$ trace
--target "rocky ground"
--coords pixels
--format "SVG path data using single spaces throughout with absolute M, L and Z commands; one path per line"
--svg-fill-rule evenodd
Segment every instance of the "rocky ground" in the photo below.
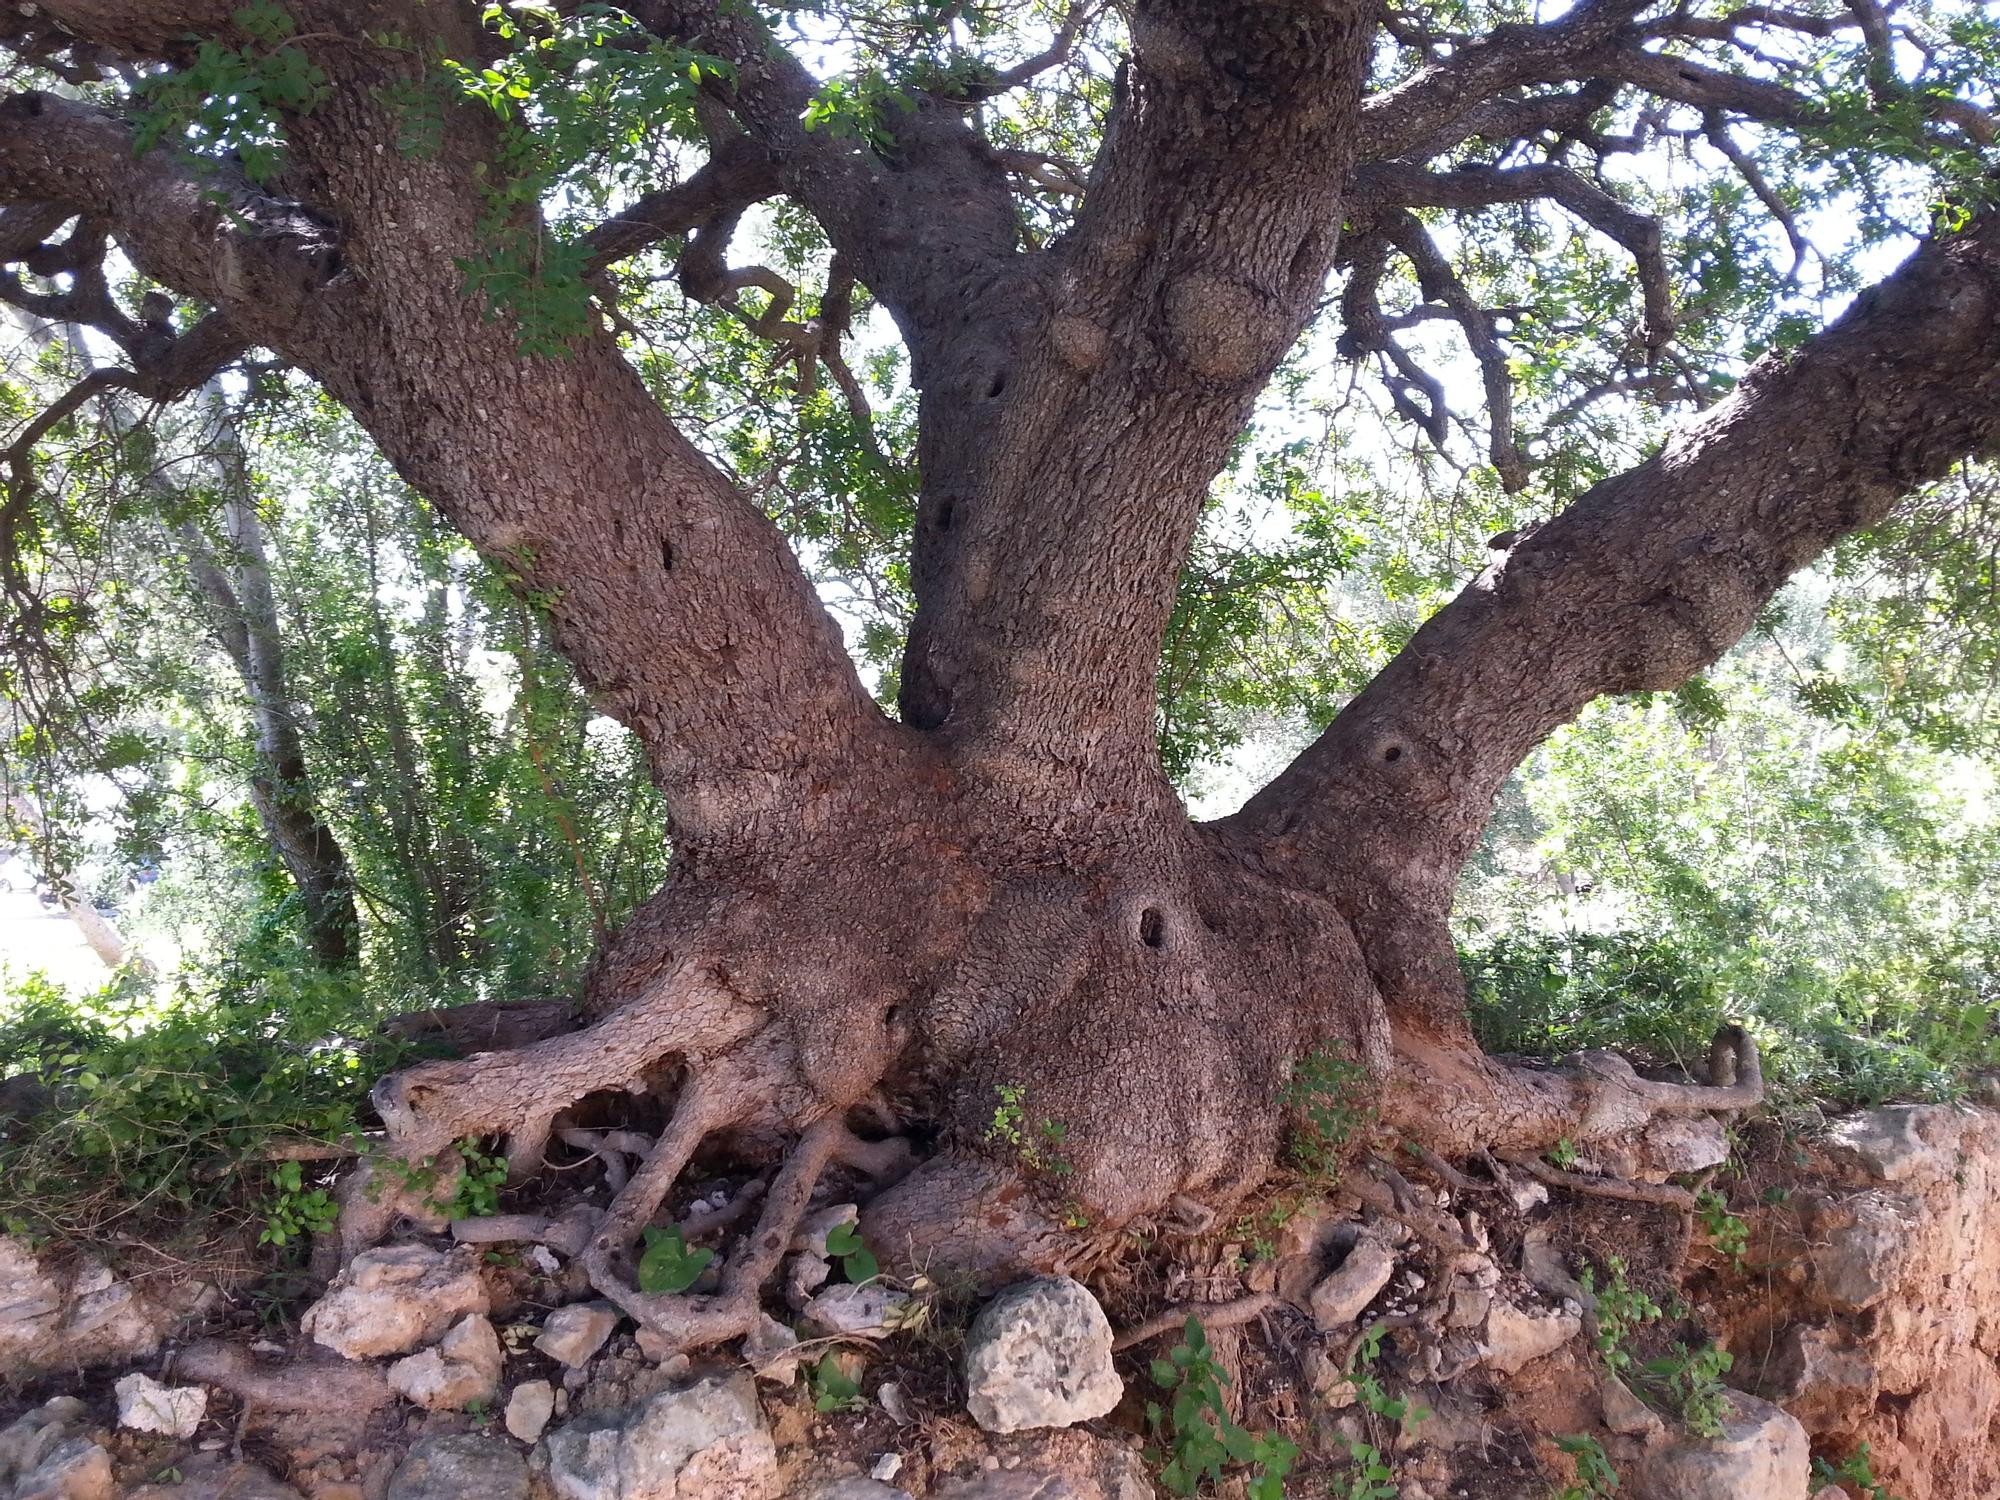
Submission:
M 1803 1500 L 1820 1495 L 1935 1500 L 2000 1491 L 2000 1114 L 1915 1105 L 1855 1116 L 1806 1141 L 1752 1129 L 1702 1211 L 1607 1196 L 1494 1163 L 1491 1172 L 1409 1164 L 1387 1202 L 1282 1189 L 1228 1222 L 1170 1226 L 1102 1262 L 986 1296 L 924 1280 L 888 1282 L 844 1250 L 852 1205 L 829 1200 L 802 1226 L 764 1325 L 742 1348 L 699 1362 L 659 1354 L 570 1271 L 594 1210 L 408 1225 L 393 1243 L 361 1254 L 299 1314 L 152 1256 L 111 1265 L 0 1239 L 1 1495 L 18 1500 L 905 1500 L 1139 1500 L 1200 1478 L 1200 1436 L 1214 1434 L 1223 1493 L 1445 1500 L 1610 1495 L 1598 1457 L 1636 1500 Z M 686 1244 L 722 1246 L 740 1183 L 680 1207 Z M 1686 1358 L 1712 1338 L 1731 1360 L 1703 1384 Z M 1863 1448 L 1879 1497 L 1854 1477 Z M 1187 1308 L 1200 1312 L 1205 1339 L 1187 1336 Z

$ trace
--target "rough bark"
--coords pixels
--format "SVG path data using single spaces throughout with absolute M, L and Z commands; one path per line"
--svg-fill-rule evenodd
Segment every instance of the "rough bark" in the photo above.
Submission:
M 1704 1122 L 1759 1095 L 1754 1048 L 1727 1038 L 1708 1087 L 1651 1083 L 1607 1055 L 1538 1071 L 1501 1069 L 1469 1044 L 1446 926 L 1450 884 L 1504 775 L 1594 694 L 1671 686 L 1723 650 L 1788 574 L 1920 480 L 2000 437 L 2000 224 L 1928 248 L 1795 359 L 1759 368 L 1736 399 L 1530 537 L 1438 617 L 1285 775 L 1234 819 L 1191 825 L 1157 765 L 1152 681 L 1175 582 L 1205 495 L 1265 382 L 1316 308 L 1346 218 L 1422 263 L 1407 204 L 1548 194 L 1647 255 L 1645 233 L 1563 172 L 1430 174 L 1421 160 L 1474 135 L 1580 128 L 1612 79 L 1763 119 L 1797 118 L 1796 96 L 1654 57 L 1632 0 L 1588 2 L 1547 26 L 1499 28 L 1363 101 L 1378 16 L 1354 0 L 1279 5 L 1152 0 L 1133 9 L 1133 53 L 1073 233 L 1045 251 L 1017 249 L 1004 167 L 953 100 L 927 97 L 880 152 L 801 129 L 813 82 L 742 7 L 660 0 L 633 13 L 738 65 L 718 100 L 751 144 L 720 147 L 711 171 L 605 227 L 601 256 L 693 227 L 681 281 L 698 297 L 738 284 L 723 255 L 742 205 L 780 189 L 819 217 L 843 262 L 898 318 L 922 397 L 914 623 L 898 725 L 871 706 L 808 582 L 770 524 L 669 424 L 604 332 L 581 336 L 567 359 L 527 359 L 464 292 L 452 260 L 480 248 L 476 169 L 492 164 L 490 125 L 462 111 L 435 161 L 404 159 L 379 86 L 401 65 L 358 46 L 318 46 L 333 96 L 291 127 L 290 204 L 225 179 L 233 216 L 173 160 L 135 157 L 120 122 L 77 101 L 27 94 L 0 106 L 0 195 L 21 207 L 0 245 L 48 232 L 49 202 L 104 218 L 144 273 L 217 305 L 227 339 L 266 345 L 324 382 L 417 488 L 548 608 L 561 649 L 649 749 L 677 835 L 672 877 L 603 958 L 590 988 L 590 1027 L 515 1050 L 421 1066 L 383 1082 L 376 1100 L 398 1148 L 417 1156 L 500 1135 L 525 1173 L 582 1099 L 622 1089 L 660 1095 L 672 1114 L 585 1257 L 593 1281 L 668 1341 L 691 1346 L 740 1332 L 818 1174 L 835 1163 L 893 1164 L 882 1136 L 925 1125 L 937 1149 L 868 1204 L 867 1231 L 890 1256 L 992 1269 L 1047 1263 L 1176 1205 L 1227 1206 L 1269 1171 L 1287 1127 L 1286 1082 L 1320 1048 L 1363 1065 L 1386 1124 L 1443 1153 L 1535 1149 L 1565 1135 L 1646 1168 L 1661 1117 Z M 633 1288 L 629 1252 L 710 1139 L 784 1162 L 714 1298 L 650 1299 Z M 162 56 L 180 33 L 111 0 L 66 0 L 48 10 L 89 43 Z M 468 13 L 378 6 L 463 57 L 481 45 Z M 302 31 L 341 33 L 342 7 L 298 5 Z M 350 1242 L 381 1227 L 354 1193 Z

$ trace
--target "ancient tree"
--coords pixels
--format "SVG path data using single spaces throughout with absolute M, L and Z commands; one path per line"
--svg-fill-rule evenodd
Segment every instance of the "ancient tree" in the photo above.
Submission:
M 1470 1036 L 1447 918 L 1452 886 L 1506 777 L 1539 741 L 1599 694 L 1672 688 L 1731 646 L 1788 576 L 1960 460 L 2000 448 L 2000 215 L 1983 211 L 1995 124 L 1976 22 L 1877 6 L 1586 0 L 1540 23 L 1501 9 L 1296 0 L 783 7 L 701 0 L 506 7 L 400 1 L 48 0 L 6 8 L 15 90 L 0 106 L 0 297 L 122 352 L 70 405 L 111 386 L 167 402 L 246 360 L 295 367 L 339 399 L 404 475 L 540 605 L 590 690 L 642 739 L 672 816 L 674 872 L 596 965 L 583 1030 L 386 1079 L 376 1099 L 395 1146 L 416 1155 L 497 1136 L 526 1173 L 579 1100 L 629 1090 L 665 1101 L 667 1122 L 585 1257 L 595 1284 L 673 1344 L 739 1333 L 805 1199 L 830 1162 L 891 1175 L 913 1134 L 923 1159 L 870 1202 L 865 1229 L 885 1257 L 997 1268 L 1050 1261 L 1142 1217 L 1227 1206 L 1267 1175 L 1284 1139 L 1288 1077 L 1314 1054 L 1365 1069 L 1382 1124 L 1444 1158 L 1578 1141 L 1643 1172 L 1712 1114 L 1758 1097 L 1754 1050 L 1726 1037 L 1709 1083 L 1657 1083 L 1604 1055 L 1532 1071 L 1485 1059 Z M 1175 586 L 1206 496 L 1275 370 L 1315 320 L 1335 319 L 1347 354 L 1385 370 L 1399 410 L 1440 437 L 1459 419 L 1405 338 L 1423 320 L 1454 326 L 1485 384 L 1488 461 L 1505 486 L 1526 484 L 1535 456 L 1514 432 L 1504 316 L 1472 294 L 1444 248 L 1453 218 L 1515 204 L 1582 222 L 1627 256 L 1638 316 L 1596 331 L 1622 371 L 1598 395 L 1671 387 L 1691 294 L 1668 274 L 1659 223 L 1621 198 L 1606 163 L 1705 142 L 1794 241 L 1795 205 L 1752 148 L 1771 139 L 1872 144 L 1938 172 L 1936 232 L 1821 330 L 1755 364 L 1651 456 L 1514 536 L 1294 763 L 1230 818 L 1190 822 L 1158 761 L 1156 671 Z M 626 357 L 617 267 L 659 256 L 688 298 L 735 309 L 799 367 L 860 400 L 841 348 L 859 297 L 893 316 L 920 399 L 920 496 L 906 545 L 915 600 L 894 713 L 873 701 L 799 560 L 758 504 L 685 434 Z M 650 1297 L 635 1289 L 630 1252 L 698 1148 L 717 1140 L 778 1163 L 758 1225 L 714 1297 Z M 594 227 L 562 233 L 552 163 L 600 118 L 656 176 Z M 1107 59 L 1088 165 L 1024 146 L 1007 110 L 1091 48 Z M 746 213 L 776 203 L 813 224 L 832 254 L 814 309 L 738 243 Z M 1063 1132 L 1058 1174 L 989 1139 L 999 1090 Z M 139 316 L 117 279 L 122 264 L 183 301 L 178 317 Z M 1384 308 L 1388 271 L 1408 265 L 1422 292 L 1408 312 Z M 34 503 L 18 442 L 9 510 Z

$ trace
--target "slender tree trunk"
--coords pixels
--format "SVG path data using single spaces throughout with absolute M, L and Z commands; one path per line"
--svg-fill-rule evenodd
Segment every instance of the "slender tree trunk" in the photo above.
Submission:
M 184 527 L 195 584 L 215 615 L 218 635 L 245 689 L 252 715 L 255 760 L 250 779 L 251 800 L 270 843 L 289 873 L 302 901 L 306 942 L 320 966 L 333 969 L 351 966 L 359 958 L 359 930 L 351 871 L 343 848 L 322 816 L 311 787 L 295 701 L 288 687 L 284 645 L 265 536 L 242 448 L 223 391 L 213 381 L 202 396 L 207 459 L 219 483 L 224 533 L 230 548 L 226 570 L 209 554 L 197 531 Z

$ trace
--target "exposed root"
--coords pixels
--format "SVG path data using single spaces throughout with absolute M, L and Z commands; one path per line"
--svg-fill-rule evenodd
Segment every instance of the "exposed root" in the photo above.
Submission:
M 296 1361 L 278 1365 L 264 1366 L 239 1346 L 213 1341 L 192 1344 L 175 1355 L 172 1377 L 217 1386 L 250 1403 L 268 1410 L 288 1412 L 364 1413 L 388 1404 L 395 1397 L 380 1366 L 337 1359 Z
M 1237 1326 L 1254 1320 L 1285 1305 L 1284 1299 L 1275 1293 L 1256 1293 L 1245 1297 L 1222 1303 L 1189 1303 L 1167 1309 L 1148 1318 L 1116 1337 L 1113 1345 L 1114 1351 L 1123 1351 L 1166 1333 L 1181 1330 L 1191 1316 L 1199 1320 L 1205 1332 Z
M 1616 1178 L 1573 1173 L 1553 1167 L 1538 1157 L 1525 1153 L 1501 1153 L 1502 1160 L 1529 1173 L 1546 1184 L 1590 1196 L 1671 1207 L 1691 1212 L 1695 1206 L 1695 1196 L 1688 1190 L 1674 1185 L 1634 1182 Z
M 843 1125 L 841 1138 L 835 1148 L 832 1161 L 862 1173 L 881 1186 L 888 1186 L 906 1177 L 916 1164 L 914 1148 L 906 1137 L 893 1136 L 877 1141 L 865 1140 Z
M 761 1286 L 775 1273 L 820 1176 L 847 1132 L 843 1121 L 830 1117 L 810 1126 L 784 1164 L 771 1187 L 755 1230 L 735 1251 L 717 1294 L 662 1296 L 642 1293 L 628 1276 L 626 1262 L 630 1239 L 606 1226 L 584 1261 L 593 1285 L 675 1353 L 711 1345 L 749 1333 L 761 1312 Z M 685 1101 L 655 1155 L 642 1171 L 642 1178 L 664 1159 L 670 1141 L 678 1155 Z
M 1685 1145 L 1687 1126 L 1660 1133 L 1662 1122 L 1682 1119 L 1720 1138 L 1719 1127 L 1700 1118 L 1749 1108 L 1762 1101 L 1764 1090 L 1760 1060 L 1753 1040 L 1740 1026 L 1719 1030 L 1711 1048 L 1709 1084 L 1682 1084 L 1641 1078 L 1626 1059 L 1606 1050 L 1580 1053 L 1558 1067 L 1510 1065 L 1471 1049 L 1464 1040 L 1405 1026 L 1396 1031 L 1397 1077 L 1384 1096 L 1383 1121 L 1432 1154 L 1425 1163 L 1487 1151 L 1536 1154 L 1560 1138 L 1604 1148 L 1628 1161 L 1627 1176 L 1646 1175 L 1654 1161 L 1670 1161 L 1684 1153 L 1655 1145 L 1671 1138 Z
M 438 1154 L 462 1139 L 500 1134 L 509 1137 L 509 1164 L 538 1159 L 558 1114 L 588 1093 L 620 1087 L 635 1093 L 648 1089 L 648 1073 L 670 1057 L 709 1058 L 746 1039 L 761 1022 L 758 1013 L 715 985 L 686 977 L 631 1004 L 584 1031 L 568 1033 L 518 1049 L 421 1064 L 380 1081 L 372 1099 L 386 1126 L 392 1146 L 409 1159 Z
M 1455 1193 L 1490 1193 L 1498 1191 L 1497 1183 L 1480 1183 L 1464 1175 L 1421 1142 L 1406 1140 L 1402 1144 L 1415 1155 L 1429 1171 Z
M 1449 1265 L 1455 1268 L 1460 1259 L 1477 1253 L 1456 1220 L 1439 1211 L 1417 1202 L 1403 1182 L 1404 1192 L 1399 1194 L 1386 1183 L 1351 1174 L 1342 1181 L 1342 1189 L 1379 1213 L 1405 1224 Z
M 733 1122 L 740 1108 L 723 1097 L 732 1090 L 712 1072 L 689 1076 L 670 1123 L 637 1172 L 612 1201 L 588 1255 L 595 1260 L 624 1258 L 644 1227 L 650 1222 L 702 1140 L 715 1130 Z

